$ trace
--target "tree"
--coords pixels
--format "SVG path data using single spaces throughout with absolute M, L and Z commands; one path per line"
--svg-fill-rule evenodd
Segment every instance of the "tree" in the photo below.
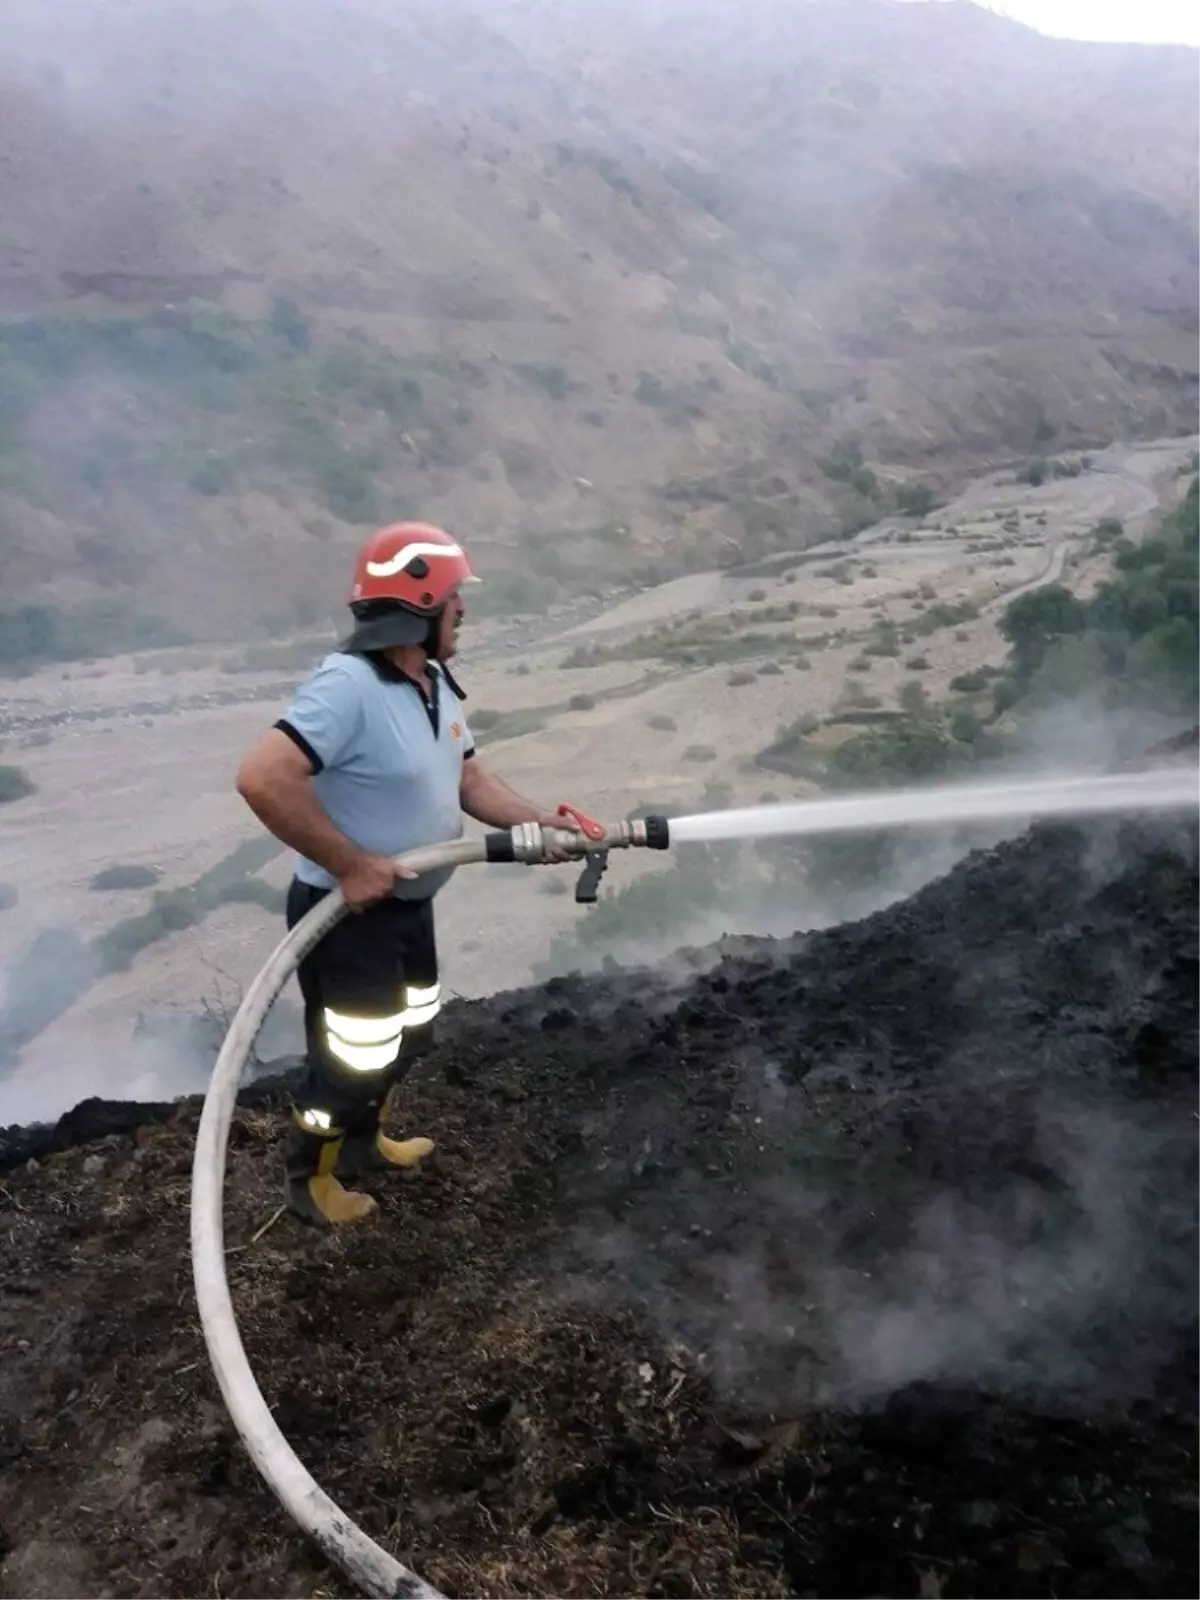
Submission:
M 1086 608 L 1070 591 L 1060 584 L 1051 584 L 1017 597 L 1006 608 L 1000 625 L 1002 634 L 1012 647 L 1015 671 L 1027 678 L 1041 663 L 1052 640 L 1082 631 L 1086 623 Z

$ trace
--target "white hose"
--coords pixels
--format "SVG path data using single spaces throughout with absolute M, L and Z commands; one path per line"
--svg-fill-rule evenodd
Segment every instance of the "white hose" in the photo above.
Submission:
M 283 1506 L 365 1596 L 441 1600 L 440 1592 L 409 1570 L 363 1532 L 321 1489 L 287 1444 L 257 1386 L 240 1339 L 225 1273 L 223 1194 L 228 1136 L 241 1076 L 268 1011 L 301 960 L 347 910 L 340 890 L 334 890 L 320 902 L 286 935 L 249 988 L 227 1034 L 213 1070 L 200 1121 L 193 1164 L 191 1199 L 191 1247 L 196 1298 L 209 1356 L 230 1415 L 254 1463 Z M 420 871 L 486 860 L 483 839 L 462 839 L 412 851 L 396 858 L 398 864 Z

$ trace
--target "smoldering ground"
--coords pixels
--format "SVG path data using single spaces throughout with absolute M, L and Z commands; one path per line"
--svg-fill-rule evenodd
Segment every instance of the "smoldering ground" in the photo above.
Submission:
M 664 1005 L 658 1029 L 664 1061 L 632 1095 L 614 1094 L 581 1132 L 593 1155 L 571 1188 L 580 1210 L 570 1248 L 594 1282 L 631 1284 L 663 1332 L 705 1351 L 725 1391 L 768 1411 L 815 1401 L 870 1405 L 916 1380 L 971 1385 L 1069 1408 L 1147 1398 L 1195 1336 L 1196 1151 L 1187 1097 L 1194 1085 L 1195 951 L 1181 898 L 1173 924 L 1149 935 L 1154 896 L 1186 894 L 1195 825 L 1164 821 L 1150 828 L 1107 823 L 1080 830 L 1048 828 L 965 863 L 907 903 L 827 934 L 752 948 L 749 977 L 732 956 L 713 962 L 673 1013 Z M 1162 884 L 1145 882 L 1147 836 L 1158 842 L 1149 859 Z M 1109 936 L 1125 915 L 1137 931 Z M 698 1132 L 694 1101 L 709 1107 Z
M 301 1459 L 321 1460 L 324 1488 L 445 1592 L 918 1594 L 1194 1594 L 1196 850 L 1194 833 L 1110 823 L 1036 828 L 865 921 L 788 941 L 735 940 L 687 982 L 617 971 L 449 1008 L 438 1044 L 402 1091 L 402 1126 L 438 1137 L 439 1157 L 416 1184 L 378 1184 L 379 1224 L 319 1242 L 283 1223 L 258 1237 L 276 1203 L 287 1117 L 277 1092 L 255 1085 L 235 1116 L 225 1199 L 232 1294 L 267 1399 Z M 78 1566 L 55 1592 L 127 1592 L 151 1569 L 163 1593 L 194 1593 L 218 1569 L 229 1593 L 301 1593 L 335 1582 L 285 1526 L 227 1426 L 207 1421 L 212 1383 L 184 1289 L 194 1104 L 121 1119 L 87 1106 L 59 1143 L 0 1139 L 11 1276 L 24 1297 L 5 1301 L 24 1341 L 0 1371 L 0 1405 L 20 1470 L 0 1485 L 13 1593 L 53 1540 Z M 142 1463 L 135 1523 L 110 1515 L 95 1439 Z
M 712 1176 L 656 1202 L 654 1221 L 641 1214 L 577 1236 L 573 1246 L 602 1274 L 629 1284 L 664 1336 L 701 1354 L 725 1398 L 763 1415 L 813 1406 L 873 1407 L 915 1382 L 990 1393 L 1069 1412 L 1146 1400 L 1187 1345 L 1196 1303 L 1194 1207 L 1184 1199 L 1191 1145 L 1138 1117 L 1069 1107 L 1039 1114 L 1024 1176 L 1011 1171 L 1012 1157 L 995 1152 L 991 1192 L 969 1197 L 941 1177 L 915 1176 L 882 1163 L 877 1179 L 864 1173 L 858 1195 L 824 1187 L 807 1117 L 757 1118 L 762 1167 L 730 1195 Z

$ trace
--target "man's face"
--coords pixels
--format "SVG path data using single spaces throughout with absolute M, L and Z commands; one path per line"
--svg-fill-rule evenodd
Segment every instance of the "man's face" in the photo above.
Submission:
M 462 623 L 464 612 L 463 602 L 460 594 L 455 594 L 445 608 L 440 621 L 438 641 L 438 659 L 445 661 L 450 659 L 456 654 L 458 636 Z

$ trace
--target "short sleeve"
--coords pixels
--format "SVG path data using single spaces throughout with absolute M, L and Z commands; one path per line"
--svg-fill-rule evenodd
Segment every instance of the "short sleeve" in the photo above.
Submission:
M 462 731 L 463 760 L 475 756 L 475 742 L 465 715 L 459 710 L 458 719 L 462 726 Z
M 315 772 L 334 765 L 349 751 L 361 725 L 363 712 L 361 688 L 353 673 L 334 657 L 324 662 L 297 690 L 292 702 L 276 725 L 293 739 L 313 763 Z

